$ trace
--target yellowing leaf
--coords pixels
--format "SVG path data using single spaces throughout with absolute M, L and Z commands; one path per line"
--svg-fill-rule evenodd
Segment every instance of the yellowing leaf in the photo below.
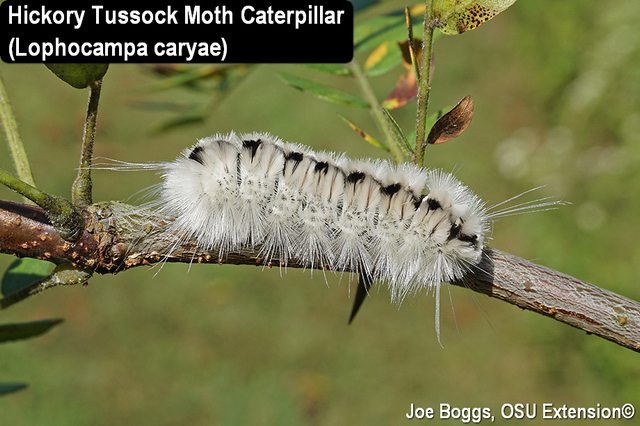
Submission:
M 402 62 L 402 53 L 398 48 L 397 44 L 392 42 L 383 42 L 371 53 L 365 62 L 364 65 L 365 70 L 369 76 L 377 76 L 385 73 Z
M 513 4 L 517 0 L 435 0 L 434 7 L 434 16 L 437 21 L 437 27 L 443 34 L 459 34 L 476 28 L 506 9 Z
M 344 116 L 342 114 L 338 114 L 343 121 L 345 122 L 355 131 L 366 141 L 372 145 L 376 147 L 384 150 L 389 152 L 389 148 L 369 134 L 364 131 Z
M 374 49 L 370 55 L 369 55 L 364 64 L 365 69 L 369 69 L 378 63 L 383 58 L 388 54 L 389 50 L 389 42 L 384 42 Z
M 424 14 L 425 10 L 425 3 L 423 2 L 416 5 L 415 5 L 410 8 L 410 12 L 411 16 L 419 16 Z

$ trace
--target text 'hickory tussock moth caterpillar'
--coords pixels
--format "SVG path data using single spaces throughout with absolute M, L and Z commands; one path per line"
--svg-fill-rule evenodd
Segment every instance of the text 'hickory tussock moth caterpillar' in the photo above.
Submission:
M 158 169 L 164 180 L 158 188 L 158 197 L 146 205 L 168 220 L 160 235 L 176 247 L 183 241 L 195 241 L 199 249 L 218 253 L 220 258 L 236 250 L 256 250 L 267 265 L 273 262 L 286 266 L 291 259 L 307 267 L 360 274 L 359 287 L 352 319 L 373 280 L 388 283 L 392 300 L 400 302 L 408 294 L 426 291 L 436 294 L 436 328 L 439 341 L 439 292 L 441 284 L 459 280 L 480 262 L 492 219 L 500 216 L 547 207 L 557 203 L 540 200 L 497 211 L 489 211 L 482 200 L 451 174 L 438 170 L 429 170 L 408 164 L 394 164 L 387 161 L 352 161 L 341 155 L 314 151 L 304 146 L 284 142 L 266 133 L 232 134 L 203 138 L 173 161 L 147 164 L 122 163 L 117 169 Z

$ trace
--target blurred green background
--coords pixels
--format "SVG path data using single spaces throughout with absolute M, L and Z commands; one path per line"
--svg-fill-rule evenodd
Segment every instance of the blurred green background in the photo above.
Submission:
M 527 424 L 544 424 L 541 403 L 579 407 L 617 407 L 629 401 L 640 408 L 640 366 L 637 353 L 534 313 L 458 288 L 450 288 L 455 321 L 444 291 L 441 349 L 434 332 L 434 301 L 430 295 L 406 300 L 401 307 L 390 304 L 386 288 L 373 293 L 352 325 L 346 326 L 351 306 L 347 279 L 307 272 L 254 267 L 169 264 L 161 270 L 138 268 L 116 276 L 95 276 L 87 287 L 56 288 L 0 313 L 1 324 L 62 316 L 66 322 L 41 338 L 0 345 L 0 382 L 29 382 L 30 388 L 0 399 L 1 425 L 381 425 L 405 423 L 410 404 L 437 409 L 440 402 L 459 407 L 490 407 L 498 425 L 504 403 L 538 404 L 538 417 Z M 454 173 L 492 205 L 535 186 L 546 185 L 531 198 L 551 195 L 573 203 L 553 211 L 504 218 L 496 223 L 491 245 L 635 299 L 640 299 L 640 72 L 640 3 L 633 0 L 522 0 L 476 31 L 436 40 L 431 112 L 471 95 L 475 103 L 475 117 L 469 129 L 457 140 L 427 150 L 430 164 Z M 276 74 L 283 71 L 325 81 L 357 94 L 353 80 L 330 78 L 296 65 L 261 65 L 250 73 L 204 123 L 157 135 L 152 128 L 176 114 L 149 105 L 189 105 L 207 96 L 181 88 L 153 95 L 137 89 L 158 79 L 138 65 L 111 65 L 103 85 L 95 155 L 133 162 L 168 160 L 202 136 L 226 131 L 264 131 L 320 149 L 346 151 L 350 156 L 384 157 L 384 153 L 366 144 L 337 117 L 338 111 L 369 131 L 376 132 L 367 111 L 326 103 L 284 85 Z M 41 65 L 1 65 L 1 69 L 40 188 L 67 197 L 75 175 L 87 92 L 69 88 Z M 94 200 L 122 200 L 159 181 L 155 174 L 99 171 L 94 174 Z M 372 79 L 380 100 L 392 89 L 398 73 Z M 401 1 L 385 1 L 359 16 L 358 20 L 405 6 Z M 414 124 L 414 103 L 394 115 L 408 133 Z M 0 147 L 0 167 L 12 169 L 7 149 Z M 13 192 L 0 187 L 0 198 L 20 201 Z M 0 271 L 14 258 L 0 255 Z M 631 424 L 608 420 L 605 424 Z

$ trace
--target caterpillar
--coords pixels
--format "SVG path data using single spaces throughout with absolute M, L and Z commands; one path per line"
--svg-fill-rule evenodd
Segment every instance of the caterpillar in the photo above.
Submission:
M 199 249 L 217 253 L 220 258 L 234 251 L 253 250 L 268 264 L 275 263 L 285 266 L 293 259 L 307 268 L 357 273 L 360 279 L 350 322 L 374 281 L 387 282 L 393 301 L 400 302 L 408 295 L 420 292 L 433 292 L 436 297 L 436 329 L 439 342 L 439 293 L 441 284 L 459 280 L 480 263 L 493 218 L 526 210 L 541 209 L 557 203 L 540 200 L 497 211 L 489 210 L 480 198 L 450 173 L 380 160 L 350 160 L 342 154 L 316 152 L 305 146 L 285 142 L 266 133 L 215 135 L 201 139 L 193 146 L 184 150 L 174 161 L 146 164 L 125 164 L 124 169 L 157 169 L 162 177 L 157 198 L 147 205 L 169 220 L 162 234 L 176 246 L 185 241 L 195 241 Z

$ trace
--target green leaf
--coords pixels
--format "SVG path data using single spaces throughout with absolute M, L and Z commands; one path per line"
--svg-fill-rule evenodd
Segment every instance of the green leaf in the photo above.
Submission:
M 160 124 L 153 127 L 152 133 L 158 134 L 179 128 L 185 126 L 195 124 L 199 124 L 204 122 L 206 117 L 206 113 L 201 111 L 199 112 L 195 112 L 191 114 L 187 114 L 165 121 Z
M 301 64 L 307 67 L 335 75 L 344 76 L 348 76 L 352 74 L 352 72 L 349 68 L 344 65 L 340 64 Z
M 26 388 L 28 384 L 20 383 L 0 383 L 0 396 L 15 392 Z
M 311 94 L 321 99 L 345 105 L 354 106 L 364 108 L 368 108 L 369 104 L 365 101 L 355 96 L 332 87 L 299 77 L 284 73 L 280 73 L 279 76 L 285 83 L 297 89 Z
M 442 33 L 452 35 L 462 33 L 476 28 L 506 9 L 513 4 L 517 0 L 434 0 L 434 16 L 438 22 L 437 27 Z
M 384 42 L 394 43 L 408 39 L 406 19 L 404 9 L 398 10 L 386 15 L 376 17 L 358 24 L 354 29 L 354 49 L 360 51 L 373 49 Z M 422 24 L 425 5 L 423 3 L 410 8 L 410 15 L 414 18 L 412 27 L 415 34 L 422 34 Z
M 4 324 L 0 324 L 0 343 L 17 340 L 25 339 L 37 336 L 45 333 L 55 326 L 63 322 L 63 319 L 46 319 L 44 320 L 35 321 L 26 323 Z
M 358 12 L 371 6 L 377 3 L 378 3 L 379 0 L 351 0 L 354 10 L 354 12 Z
M 387 42 L 398 42 L 408 38 L 407 28 L 404 19 L 404 14 L 397 19 L 394 20 L 394 24 L 385 28 L 378 32 L 374 32 L 370 33 L 363 31 L 359 34 L 354 31 L 354 50 L 361 51 L 365 51 L 373 49 L 382 43 Z M 414 32 L 421 33 L 422 25 L 413 24 L 413 28 Z
M 136 90 L 147 92 L 153 92 L 162 91 L 179 87 L 186 87 L 200 91 L 209 90 L 198 83 L 207 80 L 211 80 L 219 82 L 226 82 L 240 74 L 244 74 L 248 71 L 249 66 L 245 64 L 222 65 L 216 64 L 211 64 L 194 67 L 188 66 L 181 64 L 161 64 L 148 67 L 154 74 L 164 77 L 149 84 L 144 85 Z
M 0 285 L 1 294 L 5 297 L 29 286 L 35 282 L 44 278 L 51 274 L 55 266 L 53 263 L 42 260 L 27 258 L 21 258 L 14 261 L 5 272 Z
M 55 63 L 46 63 L 45 66 L 51 70 L 56 76 L 70 85 L 75 88 L 82 89 L 88 87 L 90 83 L 102 79 L 107 71 L 109 64 L 77 63 L 67 63 L 63 64 Z
M 387 121 L 388 128 L 391 132 L 393 138 L 396 143 L 401 149 L 408 159 L 412 154 L 406 137 L 404 133 L 399 125 L 387 109 L 383 108 L 382 110 Z

